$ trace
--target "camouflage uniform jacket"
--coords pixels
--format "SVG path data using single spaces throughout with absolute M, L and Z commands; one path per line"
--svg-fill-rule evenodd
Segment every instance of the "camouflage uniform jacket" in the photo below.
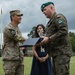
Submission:
M 4 36 L 3 40 L 4 38 L 4 44 L 3 48 L 2 53 L 3 60 L 20 60 L 23 55 L 22 51 L 19 49 L 19 40 L 18 40 L 16 35 L 18 35 L 22 36 L 19 28 L 18 27 L 14 28 L 16 27 L 12 27 L 14 26 L 10 24 L 5 27 L 3 35 Z
M 71 56 L 72 52 L 72 51 L 69 39 L 68 34 L 68 27 L 66 18 L 61 14 L 56 14 L 55 12 L 52 18 L 51 18 L 46 27 L 46 36 L 51 37 L 51 38 L 47 44 L 48 52 L 49 50 L 50 55 L 54 56 L 63 54 L 67 54 L 67 55 Z

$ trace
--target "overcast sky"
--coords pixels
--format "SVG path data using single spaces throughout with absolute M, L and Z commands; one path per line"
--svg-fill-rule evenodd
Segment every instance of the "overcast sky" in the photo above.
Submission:
M 22 32 L 22 33 L 26 33 L 23 35 L 25 36 L 28 34 L 25 34 L 30 32 L 33 26 L 36 26 L 41 23 L 45 25 L 46 27 L 47 20 L 45 16 L 43 14 L 40 9 L 40 7 L 42 4 L 43 3 L 51 1 L 54 2 L 56 10 L 57 13 L 61 13 L 65 15 L 67 19 L 68 23 L 69 29 L 70 30 L 74 31 L 75 29 L 75 24 L 74 26 L 75 22 L 75 10 L 74 6 L 75 4 L 75 0 L 0 0 L 0 10 L 2 7 L 2 13 L 3 11 L 2 18 L 2 26 L 3 30 L 5 25 L 6 26 L 10 21 L 10 16 L 9 12 L 12 10 L 19 9 L 17 10 L 21 10 L 21 11 L 24 15 L 23 14 L 22 20 L 19 26 Z M 0 23 L 1 21 L 1 15 L 0 17 Z

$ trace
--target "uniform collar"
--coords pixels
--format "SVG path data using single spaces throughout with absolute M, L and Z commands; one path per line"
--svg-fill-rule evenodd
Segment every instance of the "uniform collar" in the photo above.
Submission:
M 9 25 L 7 27 L 10 29 L 18 29 L 18 27 L 14 27 L 10 22 Z
M 54 18 L 56 14 L 56 11 L 51 18 L 50 20 Z
M 56 15 L 56 12 L 55 12 L 52 17 L 47 24 L 47 26 L 51 26 L 50 25 L 54 19 Z

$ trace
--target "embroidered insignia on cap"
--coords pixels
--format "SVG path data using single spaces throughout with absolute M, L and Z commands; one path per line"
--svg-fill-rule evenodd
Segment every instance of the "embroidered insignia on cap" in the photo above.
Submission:
M 63 21 L 62 20 L 58 20 L 58 22 L 60 25 Z
M 45 5 L 41 6 L 44 8 Z

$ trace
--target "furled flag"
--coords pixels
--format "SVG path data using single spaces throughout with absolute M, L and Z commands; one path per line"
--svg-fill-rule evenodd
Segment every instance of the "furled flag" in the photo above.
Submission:
M 2 7 L 1 9 L 1 16 L 2 14 Z

